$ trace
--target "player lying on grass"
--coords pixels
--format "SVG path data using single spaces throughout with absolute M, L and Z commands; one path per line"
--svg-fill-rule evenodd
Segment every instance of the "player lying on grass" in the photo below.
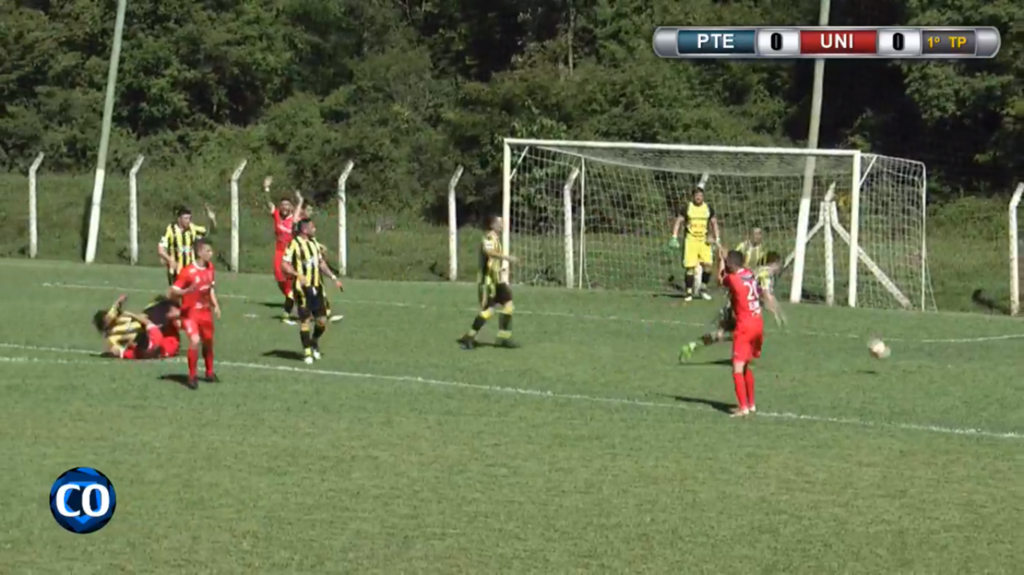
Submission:
M 786 319 L 773 292 L 773 280 L 781 269 L 782 262 L 781 257 L 777 252 L 771 251 L 764 256 L 765 265 L 758 268 L 753 272 L 756 282 L 758 296 L 772 314 L 777 325 L 781 326 L 786 323 Z M 714 323 L 715 329 L 703 335 L 700 340 L 687 343 L 681 349 L 679 358 L 681 363 L 689 361 L 699 346 L 707 347 L 724 341 L 736 328 L 736 317 L 730 301 L 720 311 Z M 725 281 L 725 267 L 720 264 L 719 282 Z M 724 258 L 719 260 L 724 263 Z
M 176 323 L 179 313 L 178 307 L 171 301 L 164 299 L 158 299 L 141 314 L 124 311 L 123 305 L 127 298 L 122 294 L 107 311 L 100 310 L 94 315 L 93 324 L 104 337 L 104 356 L 126 359 L 153 359 L 163 357 L 171 357 L 177 354 L 179 345 Z

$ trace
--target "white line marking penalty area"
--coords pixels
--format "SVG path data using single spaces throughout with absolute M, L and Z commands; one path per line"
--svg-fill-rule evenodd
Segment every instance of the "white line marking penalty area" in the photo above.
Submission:
M 235 368 L 374 380 L 441 387 L 468 389 L 488 392 L 550 399 L 651 408 L 659 408 L 708 413 L 706 409 L 677 404 L 633 399 L 584 395 L 525 388 L 479 384 L 443 380 L 414 376 L 377 374 L 231 361 L 218 361 L 219 365 Z M 975 428 L 962 428 L 923 424 L 872 421 L 853 418 L 834 417 L 783 412 L 765 412 L 759 411 L 757 417 L 783 420 L 821 423 L 880 429 L 888 429 L 1006 440 L 1024 440 L 1024 432 L 1012 431 L 1001 432 Z M 0 363 L 12 363 L 70 365 L 102 365 L 112 360 L 68 360 L 57 358 L 41 358 L 0 356 Z M 96 351 L 77 349 L 46 347 L 8 343 L 0 343 L 0 348 L 28 351 L 39 351 L 80 355 L 95 355 Z
M 557 312 L 516 309 L 517 315 L 532 315 L 546 317 L 560 317 L 570 319 L 631 322 L 643 324 L 664 324 L 706 328 L 707 323 L 660 319 L 650 319 Z M 885 338 L 889 341 L 931 344 L 965 344 L 993 342 L 1024 339 L 1024 333 L 961 338 L 918 339 L 896 338 Z M 55 282 L 42 282 L 41 287 L 80 290 L 106 290 L 127 293 L 153 293 L 153 290 L 96 284 L 79 284 Z M 389 301 L 353 299 L 346 297 L 341 303 L 417 309 L 439 309 L 432 306 Z M 850 339 L 866 339 L 859 334 L 821 332 L 802 330 L 789 332 L 814 337 L 834 337 Z M 222 299 L 251 300 L 256 298 L 235 294 L 217 294 Z M 461 311 L 477 311 L 476 308 L 451 308 Z

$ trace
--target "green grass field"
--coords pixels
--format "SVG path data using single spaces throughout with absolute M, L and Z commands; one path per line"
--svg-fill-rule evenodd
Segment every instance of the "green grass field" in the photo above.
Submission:
M 325 358 L 311 369 L 287 356 L 298 349 L 297 330 L 272 320 L 277 294 L 269 276 L 220 274 L 218 283 L 225 313 L 217 331 L 220 383 L 193 392 L 161 377 L 185 371 L 180 361 L 130 363 L 98 358 L 99 340 L 87 319 L 123 291 L 137 307 L 165 286 L 161 270 L 0 259 L 0 462 L 5 527 L 0 530 L 0 573 L 544 572 L 869 573 L 1018 573 L 1024 554 L 1018 535 L 1024 531 L 1024 407 L 1018 357 L 1024 329 L 1018 321 L 996 316 L 905 313 L 792 306 L 788 332 L 769 329 L 764 359 L 757 365 L 759 416 L 737 422 L 720 412 L 732 399 L 726 347 L 706 351 L 698 364 L 682 366 L 675 360 L 679 344 L 700 334 L 719 302 L 676 305 L 678 300 L 624 292 L 518 289 L 515 328 L 522 349 L 461 351 L 453 342 L 473 318 L 473 285 L 355 281 L 332 301 L 347 317 L 324 338 Z M 74 466 L 94 466 L 110 476 L 118 492 L 117 514 L 104 530 L 82 538 L 64 531 L 51 518 L 46 499 L 55 477 Z M 883 335 L 894 350 L 888 361 L 870 359 L 863 343 L 871 333 Z

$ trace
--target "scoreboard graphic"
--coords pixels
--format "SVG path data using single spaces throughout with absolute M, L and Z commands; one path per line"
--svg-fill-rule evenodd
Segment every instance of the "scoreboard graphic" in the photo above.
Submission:
M 655 54 L 663 58 L 682 59 L 703 58 L 771 59 L 830 58 L 932 59 L 994 58 L 1000 50 L 1001 40 L 999 31 L 992 27 L 938 27 L 932 28 L 882 27 L 660 27 L 654 32 L 653 45 Z

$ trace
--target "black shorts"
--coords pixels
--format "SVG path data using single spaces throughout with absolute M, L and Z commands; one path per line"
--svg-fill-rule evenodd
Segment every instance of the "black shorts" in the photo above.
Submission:
M 511 302 L 513 298 L 510 286 L 506 282 L 496 283 L 485 282 L 478 285 L 478 296 L 482 311 L 497 306 L 503 306 Z
M 297 307 L 299 320 L 304 320 L 326 316 L 326 297 L 322 287 L 311 287 L 305 286 L 301 288 L 294 286 L 293 293 Z

